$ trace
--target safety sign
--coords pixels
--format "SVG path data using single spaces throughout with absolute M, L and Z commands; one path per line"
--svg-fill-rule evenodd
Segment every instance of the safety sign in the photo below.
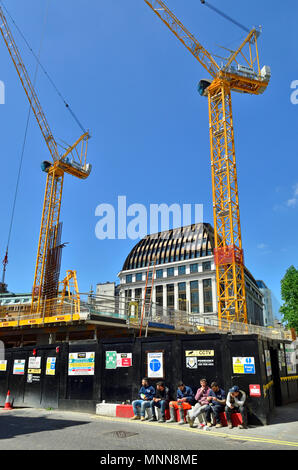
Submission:
M 47 358 L 46 367 L 46 375 L 51 375 L 51 376 L 55 375 L 55 369 L 56 361 L 56 357 L 49 357 Z
M 95 352 L 86 352 L 82 353 L 69 353 L 69 367 L 68 374 L 69 376 L 86 375 L 94 375 Z
M 6 371 L 7 369 L 7 360 L 0 360 L 0 372 L 2 371 Z
M 147 355 L 147 361 L 148 367 L 147 374 L 149 378 L 163 378 L 164 376 L 163 356 L 163 352 L 157 352 L 151 353 L 153 352 L 148 352 Z
M 233 373 L 238 374 L 255 374 L 255 361 L 254 357 L 233 357 Z
M 117 367 L 117 352 L 115 351 L 106 351 L 106 359 L 105 368 L 108 369 L 116 369 Z
M 13 375 L 24 375 L 25 369 L 25 364 L 26 360 L 14 360 L 13 373 Z
M 214 350 L 196 350 L 188 351 L 190 350 L 186 351 L 185 350 L 186 357 L 198 357 L 205 356 L 203 357 L 210 356 L 214 356 Z
M 29 357 L 28 366 L 28 374 L 41 374 L 41 357 Z
M 250 384 L 249 386 L 249 390 L 250 396 L 257 397 L 261 397 L 261 388 L 259 384 Z
M 117 367 L 131 367 L 132 365 L 132 353 L 117 353 Z
M 193 369 L 197 369 L 198 365 L 197 361 L 197 357 L 186 357 L 186 368 Z

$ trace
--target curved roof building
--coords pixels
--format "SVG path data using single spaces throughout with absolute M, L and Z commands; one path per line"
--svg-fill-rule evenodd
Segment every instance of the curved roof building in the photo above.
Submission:
M 118 275 L 120 280 L 119 292 L 123 299 L 134 301 L 144 299 L 146 280 L 148 274 L 148 284 L 146 290 L 146 298 L 150 297 L 153 303 L 162 307 L 188 312 L 194 314 L 202 314 L 210 316 L 217 316 L 216 272 L 213 253 L 214 249 L 214 229 L 209 223 L 200 223 L 148 235 L 136 244 L 125 259 L 122 269 Z M 262 324 L 263 297 L 251 273 L 245 267 L 246 295 L 247 299 L 248 321 L 254 324 Z M 155 271 L 153 268 L 155 260 Z
M 214 234 L 212 226 L 206 223 L 201 223 L 179 228 L 173 229 L 155 234 L 148 235 L 143 239 L 131 250 L 124 263 L 122 270 L 123 271 L 146 267 L 156 259 L 156 265 L 188 260 L 213 255 L 214 243 Z

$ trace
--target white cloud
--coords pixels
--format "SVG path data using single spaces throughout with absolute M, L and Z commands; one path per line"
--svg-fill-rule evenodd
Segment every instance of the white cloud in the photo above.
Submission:
M 287 206 L 290 207 L 294 207 L 296 206 L 298 201 L 297 198 L 291 198 L 293 199 L 289 199 L 287 202 Z
M 296 183 L 292 188 L 293 191 L 292 196 L 291 198 L 286 201 L 285 206 L 285 207 L 294 208 L 297 206 L 298 206 L 298 183 Z M 274 207 L 274 210 L 278 210 L 279 209 L 278 205 Z
M 269 246 L 263 243 L 261 243 L 257 245 L 257 248 L 262 250 L 268 247 Z

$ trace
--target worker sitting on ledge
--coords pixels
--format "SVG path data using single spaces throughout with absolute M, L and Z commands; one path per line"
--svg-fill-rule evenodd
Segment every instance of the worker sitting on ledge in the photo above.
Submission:
M 177 395 L 177 401 L 171 401 L 169 406 L 170 412 L 170 420 L 167 421 L 167 423 L 171 423 L 176 422 L 176 415 L 175 410 L 178 409 L 179 411 L 179 415 L 180 421 L 177 423 L 181 425 L 187 421 L 184 418 L 184 410 L 190 410 L 196 402 L 193 391 L 190 386 L 186 386 L 181 380 L 178 384 Z
M 161 416 L 158 422 L 165 422 L 165 411 L 167 407 L 168 409 L 170 399 L 169 396 L 169 388 L 165 386 L 164 382 L 158 382 L 156 385 L 157 390 L 155 396 L 151 402 L 151 404 L 152 418 L 148 420 L 151 421 L 157 421 L 156 415 L 155 412 L 155 407 L 159 408 L 161 411 Z
M 247 410 L 245 405 L 246 397 L 246 393 L 238 388 L 240 387 L 235 385 L 230 389 L 227 397 L 225 410 L 228 426 L 230 429 L 233 428 L 231 417 L 232 413 L 236 412 L 241 413 L 242 419 L 242 424 L 238 426 L 241 429 L 247 429 Z
M 141 421 L 145 421 L 146 420 L 145 415 L 146 409 L 151 407 L 151 401 L 155 395 L 155 390 L 153 386 L 149 386 L 149 382 L 147 378 L 143 378 L 142 381 L 142 385 L 140 389 L 138 394 L 139 398 L 138 400 L 134 400 L 132 403 L 134 415 L 131 419 L 134 420 L 141 419 Z M 139 415 L 139 411 L 140 409 L 140 413 Z

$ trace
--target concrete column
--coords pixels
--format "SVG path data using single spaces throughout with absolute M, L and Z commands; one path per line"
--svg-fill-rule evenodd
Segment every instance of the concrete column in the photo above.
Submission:
M 216 279 L 214 276 L 212 279 L 212 294 L 213 308 L 213 312 L 217 312 L 217 292 Z
M 175 283 L 174 286 L 174 309 L 177 310 L 179 309 L 179 302 L 178 298 L 179 300 L 178 289 L 178 283 Z
M 163 308 L 166 308 L 167 306 L 167 291 L 166 284 L 164 284 L 163 287 Z
M 190 287 L 190 281 L 187 281 L 186 284 L 186 312 L 189 313 L 190 313 L 191 309 L 191 304 Z
M 201 278 L 198 282 L 199 296 L 199 309 L 200 313 L 204 313 L 204 305 L 203 288 L 203 282 Z
M 119 310 L 119 314 L 122 315 L 126 314 L 125 313 L 125 292 L 124 287 L 122 290 L 121 288 L 120 295 Z

